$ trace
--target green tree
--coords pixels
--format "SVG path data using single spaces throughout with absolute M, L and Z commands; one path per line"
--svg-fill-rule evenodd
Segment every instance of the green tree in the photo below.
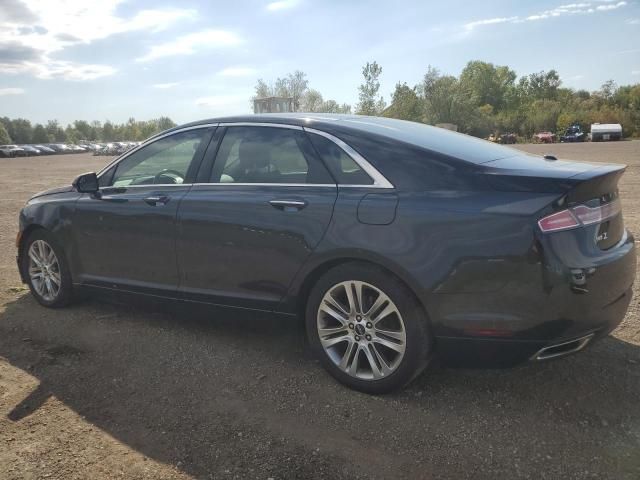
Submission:
M 351 114 L 351 106 L 345 103 L 339 104 L 334 100 L 328 100 L 323 103 L 319 112 L 326 113 L 347 114 Z
M 18 118 L 11 121 L 12 125 L 12 131 L 11 136 L 14 142 L 18 144 L 27 144 L 31 143 L 32 139 L 33 131 L 30 121 L 22 118 Z
M 416 91 L 416 87 L 412 88 L 405 83 L 398 82 L 392 95 L 390 106 L 383 112 L 383 116 L 419 122 L 423 117 L 423 104 Z
M 609 103 L 613 103 L 615 97 L 618 90 L 618 87 L 615 81 L 611 79 L 605 82 L 601 87 L 598 94 L 604 101 Z
M 525 96 L 532 101 L 538 99 L 555 99 L 559 88 L 562 82 L 558 73 L 554 70 L 549 70 L 548 72 L 542 71 L 537 73 L 533 73 L 520 79 L 519 86 L 524 92 Z
M 12 144 L 12 140 L 3 123 L 0 123 L 0 145 L 11 144 Z
M 299 112 L 302 98 L 308 88 L 308 81 L 305 73 L 301 71 L 297 70 L 290 74 L 285 78 L 279 78 L 276 80 L 275 89 L 277 96 L 290 97 L 293 99 L 294 110 Z
M 379 78 L 382 72 L 382 67 L 375 62 L 369 62 L 363 67 L 362 72 L 365 81 L 358 87 L 359 93 L 359 102 L 356 108 L 356 113 L 363 115 L 380 115 L 386 106 L 385 102 L 382 96 L 378 96 L 380 87 Z
M 79 139 L 86 140 L 90 139 L 92 135 L 92 128 L 88 121 L 81 120 L 77 120 L 73 122 L 73 129 L 77 132 Z
M 460 78 L 461 89 L 471 96 L 473 102 L 478 106 L 487 105 L 491 105 L 494 110 L 501 110 L 505 105 L 507 92 L 514 84 L 516 77 L 516 73 L 512 70 L 505 66 L 496 66 L 491 63 L 480 61 L 470 61 L 466 66 L 461 73 Z
M 306 112 L 323 113 L 351 113 L 351 106 L 347 104 L 340 105 L 334 100 L 324 100 L 322 94 L 318 91 L 314 89 L 308 89 L 303 96 L 301 100 L 300 111 Z
M 46 125 L 45 128 L 50 141 L 53 142 L 66 142 L 67 140 L 65 132 L 59 124 L 57 120 L 49 120 Z
M 162 116 L 157 119 L 157 124 L 158 132 L 166 130 L 172 128 L 176 127 L 177 125 L 175 122 L 168 117 Z
M 466 132 L 469 125 L 473 122 L 476 115 L 475 107 L 471 98 L 463 91 L 457 78 L 449 75 L 441 75 L 437 69 L 429 66 L 419 90 L 424 101 L 425 117 L 426 122 L 431 124 L 444 123 L 451 123 L 457 125 L 460 131 Z
M 322 94 L 318 91 L 314 89 L 308 89 L 302 98 L 301 103 L 301 111 L 306 112 L 318 112 L 322 111 L 323 104 L 325 103 Z
M 81 136 L 80 132 L 79 132 L 70 124 L 65 128 L 64 132 L 66 139 L 63 141 L 70 143 L 77 143 Z
M 5 129 L 9 136 L 9 137 L 13 138 L 13 125 L 12 120 L 7 117 L 0 117 L 0 123 Z
M 116 132 L 113 123 L 107 120 L 104 124 L 102 130 L 103 132 L 102 136 L 102 140 L 108 142 L 116 140 L 115 135 L 116 137 Z
M 38 123 L 34 127 L 33 131 L 32 142 L 37 144 L 44 143 L 48 143 L 49 139 L 46 130 L 43 125 Z

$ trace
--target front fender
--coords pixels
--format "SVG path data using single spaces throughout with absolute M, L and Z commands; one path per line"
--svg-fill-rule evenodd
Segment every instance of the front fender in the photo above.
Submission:
M 73 244 L 71 232 L 71 224 L 77 199 L 82 195 L 77 192 L 67 191 L 32 198 L 20 212 L 19 219 L 18 262 L 20 263 L 24 243 L 28 236 L 30 231 L 37 228 L 43 228 L 54 234 L 60 244 L 64 246 L 66 256 L 73 265 Z

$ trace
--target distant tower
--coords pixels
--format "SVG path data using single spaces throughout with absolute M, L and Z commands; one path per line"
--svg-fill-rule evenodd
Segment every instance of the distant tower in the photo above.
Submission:
M 265 113 L 272 113 L 293 112 L 294 108 L 293 97 L 267 97 L 254 99 L 254 114 Z

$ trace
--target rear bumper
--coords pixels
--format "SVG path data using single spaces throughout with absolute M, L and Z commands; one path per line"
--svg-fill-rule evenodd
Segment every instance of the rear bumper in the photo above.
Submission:
M 636 251 L 633 236 L 626 232 L 623 238 L 616 247 L 591 257 L 585 254 L 589 250 L 572 241 L 570 236 L 555 235 L 549 239 L 542 249 L 547 252 L 540 263 L 532 262 L 529 267 L 522 267 L 511 283 L 499 290 L 482 294 L 453 295 L 441 296 L 440 303 L 436 302 L 434 329 L 437 353 L 445 365 L 471 367 L 508 367 L 531 360 L 543 349 L 552 347 L 556 358 L 581 350 L 615 329 L 625 317 L 632 295 L 632 287 L 636 274 Z M 588 336 L 589 340 L 580 346 L 580 340 Z M 581 268 L 570 268 L 566 265 L 581 266 Z
M 582 333 L 543 341 L 536 340 L 457 337 L 437 337 L 436 342 L 436 351 L 439 359 L 444 366 L 466 368 L 507 368 L 530 361 L 544 361 L 563 357 L 583 350 L 593 344 L 597 340 L 606 336 L 618 326 L 623 320 L 632 296 L 632 290 L 630 289 L 617 300 L 603 309 L 600 313 L 601 323 L 595 328 L 583 331 Z

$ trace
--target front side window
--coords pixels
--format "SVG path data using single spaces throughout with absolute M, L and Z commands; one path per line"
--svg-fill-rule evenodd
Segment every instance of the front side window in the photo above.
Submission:
M 140 149 L 119 162 L 111 179 L 107 186 L 122 187 L 140 185 L 169 184 L 180 184 L 184 182 L 190 165 L 203 139 L 206 135 L 207 129 L 203 128 L 174 134 L 158 140 Z
M 334 183 L 329 174 L 317 160 L 313 158 L 313 150 L 303 132 L 299 130 L 274 127 L 238 127 L 228 127 L 218 152 L 211 180 L 212 183 L 233 183 L 306 184 L 323 184 Z
M 360 167 L 356 161 L 334 142 L 318 134 L 308 133 L 309 137 L 319 155 L 325 164 L 339 184 L 346 185 L 372 185 L 374 182 L 364 170 Z

